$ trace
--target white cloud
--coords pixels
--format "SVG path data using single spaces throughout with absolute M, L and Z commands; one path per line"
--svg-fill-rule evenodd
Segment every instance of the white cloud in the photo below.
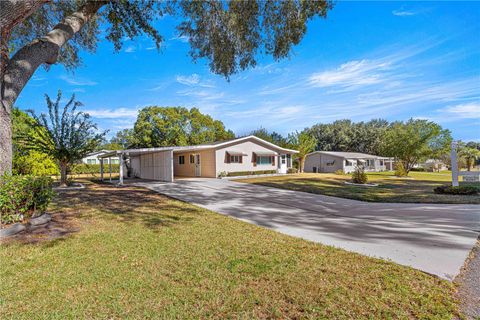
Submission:
M 136 50 L 135 46 L 131 45 L 127 47 L 124 51 L 124 52 L 129 53 L 134 53 Z
M 383 73 L 389 69 L 389 63 L 380 60 L 372 61 L 364 59 L 365 60 L 356 60 L 345 63 L 336 69 L 312 74 L 308 79 L 310 85 L 317 87 L 337 86 L 346 87 L 352 87 L 376 84 L 385 80 Z
M 405 10 L 393 10 L 392 13 L 393 15 L 398 16 L 412 16 L 418 14 L 418 12 Z
M 181 84 L 191 86 L 198 84 L 199 84 L 200 80 L 200 76 L 199 75 L 194 73 L 188 76 L 185 76 L 177 75 L 175 80 Z
M 118 108 L 116 109 L 103 109 L 85 110 L 86 113 L 90 114 L 90 116 L 97 118 L 109 119 L 124 118 L 136 118 L 138 113 L 138 109 L 137 108 L 133 109 L 125 108 Z
M 97 82 L 86 79 L 80 78 L 75 78 L 72 76 L 63 75 L 59 78 L 71 85 L 82 86 L 93 86 L 98 84 Z
M 472 102 L 450 106 L 437 110 L 440 112 L 446 113 L 450 117 L 458 119 L 475 119 L 480 120 L 480 102 Z
M 184 43 L 187 43 L 189 41 L 189 37 L 185 35 L 183 35 L 179 36 L 181 35 L 174 37 L 170 38 L 170 40 L 176 40 L 180 41 Z

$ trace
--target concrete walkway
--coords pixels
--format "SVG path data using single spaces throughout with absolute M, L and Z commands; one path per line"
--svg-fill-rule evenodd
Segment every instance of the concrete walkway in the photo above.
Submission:
M 187 202 L 230 216 L 278 231 L 286 234 L 372 256 L 388 259 L 451 280 L 458 274 L 469 252 L 474 245 L 480 232 L 480 205 L 414 204 L 372 203 L 293 191 L 217 179 L 185 179 L 170 183 L 152 181 L 132 183 Z

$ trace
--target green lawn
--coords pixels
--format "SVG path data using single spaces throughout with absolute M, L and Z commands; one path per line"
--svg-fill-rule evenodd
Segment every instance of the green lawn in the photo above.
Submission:
M 0 313 L 3 319 L 62 319 L 85 318 L 109 319 L 132 318 L 176 318 L 180 319 L 215 318 L 334 318 L 338 319 L 383 318 L 427 318 L 448 319 L 458 314 L 454 286 L 448 282 L 407 267 L 287 236 L 153 193 L 145 189 L 129 187 L 118 188 L 105 185 L 90 184 L 86 190 L 64 192 L 58 196 L 52 208 L 55 222 L 48 231 L 3 244 L 0 248 Z M 64 236 L 50 241 L 51 234 Z
M 368 173 L 369 182 L 379 184 L 379 187 L 364 187 L 345 184 L 345 181 L 351 181 L 351 175 L 341 175 L 322 173 L 307 173 L 273 177 L 264 177 L 236 180 L 235 181 L 257 184 L 273 187 L 353 199 L 366 201 L 381 202 L 449 203 L 480 204 L 480 196 L 444 195 L 435 194 L 433 190 L 436 186 L 451 183 L 451 172 L 445 172 L 436 173 L 426 172 L 410 172 L 409 178 L 399 178 L 395 177 L 393 172 L 378 172 L 376 173 Z

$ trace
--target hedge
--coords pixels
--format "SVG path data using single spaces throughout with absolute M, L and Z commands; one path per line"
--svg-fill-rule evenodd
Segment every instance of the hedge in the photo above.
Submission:
M 71 174 L 100 174 L 100 164 L 87 164 L 81 163 L 83 164 L 77 164 L 72 167 L 70 171 Z M 112 164 L 112 173 L 119 173 L 119 164 Z M 104 174 L 110 173 L 109 172 L 109 164 L 104 164 Z
M 466 185 L 454 186 L 456 187 L 449 185 L 444 185 L 434 188 L 434 193 L 438 194 L 442 194 L 463 195 L 475 195 L 479 193 L 479 188 L 471 185 Z
M 238 176 L 256 175 L 269 174 L 274 174 L 278 172 L 275 170 L 260 170 L 258 171 L 247 171 L 229 172 L 228 171 L 227 176 L 233 177 Z
M 30 217 L 36 212 L 44 213 L 47 208 L 54 194 L 52 188 L 52 179 L 49 177 L 43 177 L 12 175 L 5 175 L 0 178 L 0 211 L 2 223 L 12 223 L 22 221 L 26 218 Z

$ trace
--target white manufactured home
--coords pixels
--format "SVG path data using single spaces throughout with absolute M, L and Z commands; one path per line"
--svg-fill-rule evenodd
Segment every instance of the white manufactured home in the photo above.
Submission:
M 362 165 L 366 171 L 374 172 L 390 170 L 393 166 L 392 163 L 393 159 L 384 157 L 361 153 L 351 152 L 316 151 L 306 155 L 305 159 L 304 168 L 304 172 L 323 173 L 332 173 L 338 170 L 341 170 L 346 173 L 353 172 L 357 166 Z
M 99 156 L 100 159 L 113 158 L 120 159 L 120 183 L 124 182 L 123 178 L 126 174 L 123 163 L 128 160 L 132 177 L 164 181 L 173 181 L 175 177 L 204 177 L 215 178 L 221 175 L 236 172 L 245 172 L 260 171 L 280 173 L 287 173 L 288 168 L 292 168 L 292 155 L 299 151 L 283 148 L 253 135 L 235 139 L 207 144 L 192 146 L 182 146 L 136 149 L 113 151 Z M 102 164 L 101 169 L 102 180 L 104 169 Z

